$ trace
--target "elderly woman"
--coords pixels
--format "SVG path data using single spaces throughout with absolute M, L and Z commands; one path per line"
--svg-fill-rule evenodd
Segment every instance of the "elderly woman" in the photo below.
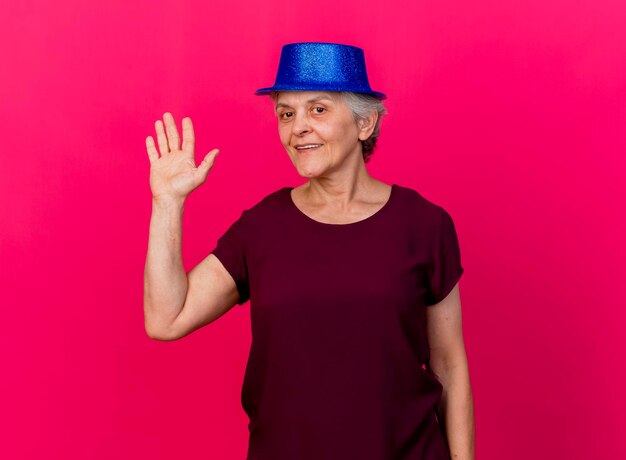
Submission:
M 196 168 L 194 160 L 194 133 L 190 118 L 182 119 L 182 147 L 173 116 L 167 112 L 156 124 L 157 149 L 151 135 L 146 140 L 151 169 L 150 184 L 153 195 L 144 289 L 145 329 L 150 338 L 168 341 L 179 339 L 221 317 L 232 307 L 250 301 L 252 342 L 241 394 L 243 407 L 249 418 L 248 460 L 416 460 L 474 459 L 473 406 L 461 322 L 461 307 L 458 282 L 463 272 L 455 227 L 449 213 L 414 190 L 397 184 L 389 185 L 371 176 L 365 166 L 376 146 L 385 95 L 370 88 L 362 49 L 346 45 L 314 42 L 284 45 L 274 86 L 257 90 L 256 95 L 271 95 L 281 142 L 299 174 L 308 180 L 302 185 L 277 189 L 245 211 L 218 240 L 215 249 L 187 274 L 181 258 L 181 220 L 186 196 L 205 181 L 219 151 L 211 150 Z

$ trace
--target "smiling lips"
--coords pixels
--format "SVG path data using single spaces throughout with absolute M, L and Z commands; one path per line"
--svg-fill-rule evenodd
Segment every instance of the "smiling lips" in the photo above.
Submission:
M 296 149 L 300 151 L 306 151 L 313 150 L 319 147 L 321 147 L 322 144 L 307 144 L 303 145 L 300 145 L 296 146 Z

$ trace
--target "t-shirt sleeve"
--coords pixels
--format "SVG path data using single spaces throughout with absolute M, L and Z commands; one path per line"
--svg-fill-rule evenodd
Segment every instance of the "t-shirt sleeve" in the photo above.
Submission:
M 428 306 L 436 304 L 442 300 L 448 295 L 460 278 L 464 271 L 461 262 L 460 249 L 457 235 L 454 223 L 448 212 L 444 209 L 439 207 L 440 214 L 438 228 L 434 236 L 432 250 L 432 262 L 428 272 L 428 290 L 426 296 L 426 305 Z
M 244 210 L 241 215 L 226 231 L 222 236 L 218 238 L 216 247 L 211 251 L 220 261 L 234 280 L 239 293 L 239 297 L 238 305 L 242 305 L 249 300 L 250 296 L 248 273 L 246 238 L 246 228 L 245 224 L 246 216 L 246 210 Z

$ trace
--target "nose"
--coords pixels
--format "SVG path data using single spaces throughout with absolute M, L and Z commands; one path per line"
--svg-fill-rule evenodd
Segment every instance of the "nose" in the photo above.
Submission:
M 310 132 L 311 130 L 307 117 L 305 113 L 299 113 L 301 114 L 296 113 L 294 116 L 294 120 L 292 124 L 292 131 L 295 135 L 300 136 L 304 135 Z

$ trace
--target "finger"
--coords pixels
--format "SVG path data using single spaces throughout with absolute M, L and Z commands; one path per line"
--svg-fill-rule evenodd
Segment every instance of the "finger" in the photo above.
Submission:
M 192 122 L 189 117 L 182 118 L 182 135 L 183 133 L 182 149 L 185 153 L 193 155 L 195 144 L 195 137 Z
M 157 135 L 157 141 L 159 148 L 159 150 L 162 157 L 165 153 L 169 153 L 169 149 L 165 133 L 163 124 L 161 120 L 157 120 L 155 123 L 155 128 Z
M 180 150 L 180 139 L 178 131 L 176 127 L 175 121 L 171 113 L 167 112 L 163 115 L 167 135 L 169 148 L 171 152 L 174 152 Z
M 152 136 L 148 136 L 146 139 L 146 145 L 148 157 L 151 164 L 159 158 L 158 152 L 155 145 L 154 140 Z
M 212 168 L 214 164 L 215 157 L 219 154 L 220 150 L 218 149 L 213 149 L 206 155 L 201 163 L 198 168 L 203 182 L 206 180 L 208 173 Z

